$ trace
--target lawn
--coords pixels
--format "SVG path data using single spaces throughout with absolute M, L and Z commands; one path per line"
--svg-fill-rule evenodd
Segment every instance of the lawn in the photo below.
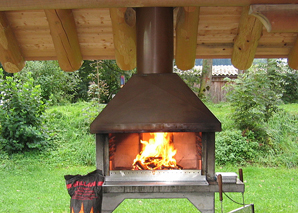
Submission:
M 90 121 L 84 113 L 89 110 L 85 104 L 80 103 L 67 106 L 55 107 L 48 110 L 48 115 L 52 123 L 61 135 L 56 139 L 54 148 L 42 153 L 30 153 L 10 155 L 0 155 L 0 173 L 1 183 L 0 188 L 1 192 L 0 199 L 0 212 L 7 213 L 13 213 L 18 212 L 27 213 L 31 212 L 42 213 L 60 213 L 69 212 L 69 202 L 70 198 L 67 192 L 64 179 L 64 175 L 69 174 L 87 174 L 95 169 L 94 162 L 95 151 L 94 144 L 94 136 L 90 136 L 87 125 Z M 245 191 L 244 195 L 245 203 L 254 203 L 256 212 L 298 212 L 298 202 L 296 201 L 298 197 L 298 176 L 296 167 L 290 168 L 282 167 L 267 167 L 256 164 L 242 167 L 244 172 Z M 132 212 L 163 212 L 167 213 L 186 212 L 199 212 L 185 199 L 135 199 L 131 200 L 126 200 L 114 211 L 117 213 Z M 230 121 L 228 115 L 230 108 L 229 104 L 222 104 L 216 105 L 210 104 L 210 109 L 219 119 L 223 124 L 223 129 Z M 223 205 L 224 213 L 237 208 L 241 206 L 234 203 L 224 196 Z M 215 171 L 222 171 L 237 172 L 239 166 L 217 166 Z M 284 110 L 297 115 L 298 104 L 281 105 Z M 242 202 L 242 193 L 228 193 L 235 201 Z M 218 197 L 216 193 L 216 212 L 221 212 L 221 206 Z
M 0 212 L 10 213 L 20 212 L 24 213 L 35 212 L 47 212 L 60 213 L 69 212 L 69 196 L 65 186 L 64 175 L 69 174 L 86 174 L 96 168 L 92 166 L 54 167 L 45 164 L 41 161 L 40 163 L 24 159 L 23 162 L 10 163 L 10 165 L 2 165 L 0 176 L 2 183 L 0 187 L 2 194 L 0 197 Z M 254 203 L 256 212 L 298 212 L 298 204 L 296 200 L 298 196 L 298 184 L 297 186 L 298 175 L 296 169 L 276 168 L 269 168 L 253 166 L 243 167 L 245 186 L 246 190 L 244 194 L 245 199 L 245 203 Z M 135 199 L 131 200 L 126 200 L 116 209 L 115 213 L 138 212 L 163 212 L 167 213 L 184 212 L 199 212 L 185 199 Z M 237 205 L 224 196 L 223 205 L 224 212 L 228 212 L 241 206 Z M 237 172 L 238 168 L 231 166 L 225 167 L 217 167 L 216 171 L 232 171 Z M 242 193 L 228 193 L 228 195 L 238 202 L 242 201 Z M 217 193 L 216 196 L 216 212 L 221 212 L 221 208 Z

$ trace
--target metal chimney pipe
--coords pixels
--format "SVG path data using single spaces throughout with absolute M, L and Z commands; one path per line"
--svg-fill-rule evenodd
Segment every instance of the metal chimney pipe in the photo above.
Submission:
M 143 7 L 136 9 L 136 16 L 137 38 L 137 74 L 146 74 L 169 73 L 173 73 L 173 8 L 159 7 Z

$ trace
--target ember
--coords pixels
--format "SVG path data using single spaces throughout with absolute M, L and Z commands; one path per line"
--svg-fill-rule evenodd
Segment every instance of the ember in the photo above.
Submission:
M 141 140 L 141 142 L 144 146 L 142 151 L 136 157 L 133 163 L 133 170 L 151 170 L 178 169 L 182 169 L 182 167 L 178 165 L 177 165 L 176 161 L 173 157 L 175 156 L 176 152 L 170 138 L 170 134 L 168 133 L 158 132 L 160 133 L 150 133 L 154 137 L 146 141 Z

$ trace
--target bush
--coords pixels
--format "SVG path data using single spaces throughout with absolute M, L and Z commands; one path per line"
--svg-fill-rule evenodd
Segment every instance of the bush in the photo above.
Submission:
M 117 65 L 115 60 L 96 60 L 88 64 L 93 68 L 88 76 L 89 81 L 88 82 L 88 96 L 92 98 L 97 96 L 98 102 L 103 103 L 108 103 L 113 97 L 121 88 L 121 75 L 125 80 L 129 80 L 135 71 L 135 70 L 128 71 L 124 71 L 120 69 Z M 90 82 L 92 83 L 90 88 Z
M 187 70 L 183 71 L 176 68 L 174 70 L 175 73 L 179 75 L 179 76 L 191 89 L 196 95 L 198 95 L 200 91 L 200 86 L 201 76 L 202 70 L 193 69 L 189 70 Z
M 245 136 L 242 136 L 242 134 L 240 130 L 229 130 L 231 131 L 226 131 L 218 133 L 216 136 L 216 147 L 215 152 L 216 158 L 216 162 L 221 165 L 238 163 L 239 164 L 244 164 L 248 162 L 252 162 L 258 155 L 259 144 Z
M 79 84 L 81 81 L 78 74 L 78 71 L 72 72 L 71 73 L 62 71 L 59 66 L 57 61 L 30 61 L 26 63 L 26 67 L 16 76 L 24 82 L 28 80 L 28 75 L 34 79 L 34 85 L 40 85 L 41 91 L 41 95 L 44 102 L 49 100 L 51 105 L 63 104 L 69 102 L 71 103 L 78 91 Z
M 298 136 L 297 134 L 298 130 L 298 115 L 288 113 L 288 112 L 281 110 L 272 117 L 268 122 L 265 127 L 270 137 L 270 150 L 268 150 L 267 154 L 263 156 L 260 156 L 259 161 L 261 163 L 267 165 L 281 166 L 294 167 L 298 165 L 298 156 L 297 158 L 298 142 L 297 144 Z
M 18 79 L 11 77 L 4 78 L 2 70 L 0 70 L 0 86 L 1 90 L 0 99 L 1 106 L 0 111 L 0 147 L 5 151 L 9 153 L 32 149 L 42 149 L 47 143 L 47 137 L 45 133 L 43 133 L 42 126 L 42 115 L 45 110 L 45 105 L 41 99 L 41 90 L 40 85 L 34 86 L 34 80 L 29 76 L 26 82 L 22 82 Z
M 283 94 L 282 100 L 286 103 L 298 103 L 298 71 L 296 70 L 294 70 L 288 69 L 284 76 L 285 86 L 285 91 Z
M 267 140 L 266 131 L 263 127 L 266 122 L 278 111 L 278 105 L 282 103 L 281 99 L 283 92 L 283 87 L 284 83 L 282 75 L 279 71 L 279 64 L 275 61 L 269 61 L 269 64 L 258 65 L 254 67 L 238 77 L 238 79 L 234 80 L 234 83 L 227 86 L 230 90 L 227 97 L 233 107 L 233 119 L 237 127 L 241 130 L 246 130 L 253 131 L 257 134 L 255 134 L 262 143 L 266 143 Z

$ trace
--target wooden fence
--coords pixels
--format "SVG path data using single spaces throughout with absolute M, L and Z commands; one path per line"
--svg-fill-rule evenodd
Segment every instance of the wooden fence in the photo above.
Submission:
M 234 75 L 230 76 L 212 76 L 212 81 L 210 89 L 206 93 L 207 98 L 213 102 L 214 103 L 225 102 L 226 100 L 226 95 L 227 91 L 223 88 L 226 83 L 227 85 L 228 81 L 223 79 L 226 79 L 224 78 L 236 79 L 237 77 L 237 75 Z

